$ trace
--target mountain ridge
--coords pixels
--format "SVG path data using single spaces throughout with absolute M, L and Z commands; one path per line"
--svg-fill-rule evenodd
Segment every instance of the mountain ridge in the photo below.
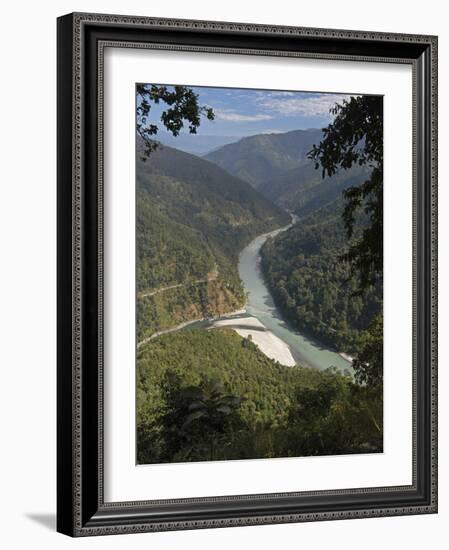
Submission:
M 165 146 L 156 149 L 145 162 L 141 158 L 144 144 L 140 143 L 136 170 L 137 192 L 137 229 L 136 236 L 138 331 L 139 340 L 161 330 L 167 329 L 190 320 L 227 313 L 243 306 L 245 298 L 237 267 L 239 253 L 256 235 L 287 224 L 290 218 L 288 214 L 250 186 L 214 164 L 199 157 Z
M 315 161 L 308 158 L 307 154 L 311 150 L 313 145 L 319 143 L 323 135 L 321 129 L 308 129 L 306 130 L 296 130 L 279 134 L 258 134 L 224 146 L 204 157 L 236 176 L 246 181 L 268 198 L 283 208 L 287 208 L 299 215 L 303 215 L 332 202 L 343 190 L 353 185 L 358 185 L 369 176 L 369 170 L 365 167 L 356 166 L 348 170 L 341 170 L 331 178 L 323 178 L 320 170 L 315 169 Z
M 283 133 L 259 134 L 243 138 L 237 142 L 226 145 L 208 154 L 204 158 L 213 162 L 225 169 L 234 175 L 250 183 L 254 188 L 258 189 L 261 182 L 288 170 L 297 167 L 306 162 L 305 156 L 311 147 L 311 142 L 317 141 L 321 135 L 322 131 L 318 129 L 310 129 L 306 130 L 295 130 Z

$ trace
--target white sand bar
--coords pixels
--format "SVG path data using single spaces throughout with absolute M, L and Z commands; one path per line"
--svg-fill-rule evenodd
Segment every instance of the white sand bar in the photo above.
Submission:
M 266 328 L 256 317 L 247 317 L 235 317 L 226 319 L 222 319 L 218 320 L 213 323 L 215 327 L 219 327 L 230 326 L 232 329 L 234 325 L 235 326 L 250 327 L 248 328 L 255 327 L 261 330 L 267 330 Z
M 245 338 L 251 336 L 252 342 L 268 357 L 276 361 L 285 366 L 295 366 L 296 364 L 289 347 L 286 343 L 270 331 L 257 319 L 253 317 L 238 318 L 219 320 L 214 323 L 214 327 L 226 327 L 231 328 L 236 331 L 239 335 Z

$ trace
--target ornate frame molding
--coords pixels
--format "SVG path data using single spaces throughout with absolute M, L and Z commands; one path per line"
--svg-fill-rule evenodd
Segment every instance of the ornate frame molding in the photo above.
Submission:
M 309 521 L 437 512 L 437 186 L 437 38 L 433 36 L 277 26 L 76 13 L 58 19 L 58 343 L 58 531 L 76 536 Z M 414 196 L 414 304 L 414 437 L 413 484 L 409 487 L 389 487 L 354 490 L 258 495 L 118 503 L 104 503 L 102 472 L 103 418 L 102 399 L 102 323 L 103 161 L 103 52 L 105 46 L 211 52 L 215 53 L 287 56 L 412 64 L 413 68 L 414 148 L 413 162 Z M 263 514 L 255 501 L 295 499 L 327 499 L 327 506 L 296 504 L 297 511 Z M 220 517 L 203 517 L 193 509 L 193 504 L 205 506 L 220 503 L 227 511 Z M 88 412 L 97 416 L 96 430 L 88 429 L 83 419 Z M 173 506 L 172 515 L 153 514 L 152 506 Z M 87 300 L 96 300 L 95 319 L 85 313 Z M 94 107 L 96 118 L 90 127 L 85 115 Z M 95 247 L 86 246 L 86 233 L 95 237 Z M 136 29 L 140 32 L 137 41 L 129 38 Z M 375 501 L 379 492 L 391 497 Z M 425 314 L 423 323 L 418 322 L 418 311 Z M 178 42 L 177 32 L 182 34 L 183 42 Z M 94 337 L 88 329 L 95 324 Z M 67 138 L 68 124 L 73 130 Z M 153 31 L 160 32 L 155 42 Z M 251 47 L 241 47 L 245 40 Z M 335 510 L 328 511 L 335 501 Z

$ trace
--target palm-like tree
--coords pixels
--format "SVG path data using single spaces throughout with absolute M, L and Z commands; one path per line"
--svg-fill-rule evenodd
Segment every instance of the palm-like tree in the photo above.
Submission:
M 242 401 L 241 397 L 226 393 L 223 384 L 218 380 L 215 379 L 211 380 L 204 380 L 201 386 L 189 387 L 182 391 L 184 399 L 188 402 L 188 414 L 182 426 L 183 431 L 188 431 L 196 425 L 201 428 L 203 437 L 207 439 L 209 450 L 209 458 L 213 461 L 215 454 L 215 450 L 220 443 L 225 439 L 225 432 L 233 412 L 238 409 Z

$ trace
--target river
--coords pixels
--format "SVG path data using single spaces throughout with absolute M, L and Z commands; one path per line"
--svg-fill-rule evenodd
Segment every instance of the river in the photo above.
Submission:
M 282 318 L 264 281 L 260 265 L 260 249 L 268 237 L 272 237 L 289 228 L 292 224 L 283 228 L 258 236 L 240 253 L 238 266 L 240 278 L 243 282 L 247 296 L 247 314 L 256 318 L 269 330 L 288 345 L 295 360 L 299 363 L 323 370 L 331 366 L 335 367 L 340 371 L 351 370 L 351 363 L 342 357 L 338 353 L 327 348 L 323 345 L 300 333 L 288 325 Z
M 203 329 L 224 326 L 223 322 L 238 331 L 248 329 L 255 331 L 261 331 L 260 327 L 254 327 L 251 318 L 255 318 L 263 325 L 262 330 L 268 331 L 267 336 L 270 332 L 282 342 L 274 340 L 271 344 L 269 338 L 264 338 L 265 344 L 261 348 L 268 357 L 281 353 L 279 344 L 285 348 L 283 354 L 285 358 L 285 351 L 290 356 L 290 360 L 282 364 L 292 365 L 296 362 L 302 365 L 324 370 L 332 366 L 341 372 L 352 372 L 351 362 L 345 359 L 338 353 L 315 340 L 297 331 L 285 322 L 275 304 L 269 290 L 264 281 L 260 266 L 260 250 L 267 239 L 289 229 L 295 222 L 297 218 L 292 215 L 292 223 L 282 228 L 258 236 L 243 249 L 239 256 L 238 272 L 245 288 L 247 300 L 244 310 L 227 314 L 214 319 L 206 319 L 185 322 L 175 327 L 161 331 L 138 343 L 138 347 L 160 335 L 181 330 Z M 276 357 L 276 359 L 282 362 L 282 358 Z

